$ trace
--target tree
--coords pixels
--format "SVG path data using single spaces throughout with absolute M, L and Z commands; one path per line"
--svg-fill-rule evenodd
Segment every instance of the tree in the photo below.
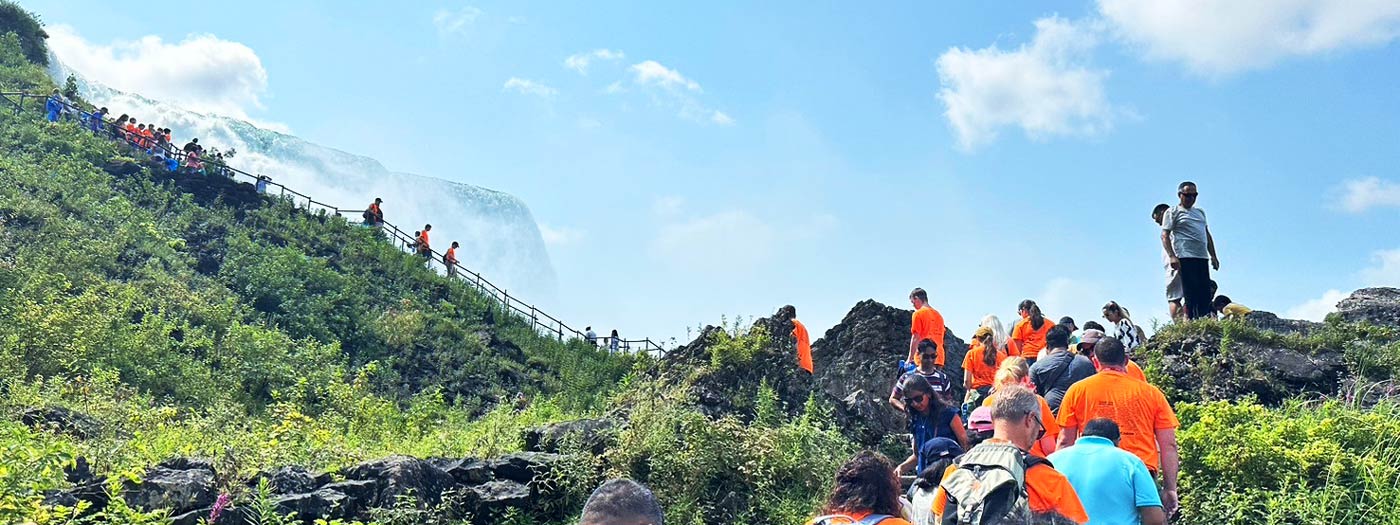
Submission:
M 46 40 L 49 36 L 44 30 L 41 22 L 37 16 L 9 0 L 0 0 L 0 34 L 9 33 L 15 33 L 18 37 L 24 55 L 30 62 L 44 67 L 49 64 Z
M 79 89 L 75 75 L 69 73 L 61 93 L 69 100 L 78 100 Z

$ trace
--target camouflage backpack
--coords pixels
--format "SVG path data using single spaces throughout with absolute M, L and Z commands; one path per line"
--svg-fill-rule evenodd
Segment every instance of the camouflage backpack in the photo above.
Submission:
M 942 525 L 991 525 L 1030 524 L 1032 517 L 1026 485 L 1026 472 L 1037 464 L 1050 464 L 1048 460 L 1030 455 L 1009 443 L 982 443 L 958 459 L 958 468 L 939 484 L 947 495 L 947 501 L 941 521 Z

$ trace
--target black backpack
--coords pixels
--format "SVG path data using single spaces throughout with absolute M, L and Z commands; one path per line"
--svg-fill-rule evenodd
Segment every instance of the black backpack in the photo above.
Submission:
M 958 467 L 940 485 L 948 497 L 941 520 L 941 525 L 976 525 L 1029 524 L 1032 519 L 1026 483 L 1026 473 L 1033 467 L 1040 464 L 1051 465 L 1048 460 L 1031 455 L 1008 443 L 982 443 L 958 459 Z

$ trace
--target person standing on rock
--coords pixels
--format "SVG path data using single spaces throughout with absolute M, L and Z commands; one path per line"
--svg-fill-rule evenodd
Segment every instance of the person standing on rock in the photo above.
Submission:
M 779 310 L 779 317 L 791 321 L 793 328 L 792 333 L 796 346 L 798 366 L 810 374 L 814 373 L 810 336 L 804 324 L 799 321 L 796 316 L 795 305 L 786 305 Z
M 1198 196 L 1198 190 L 1195 183 L 1188 181 L 1179 185 L 1179 205 L 1168 210 L 1163 217 L 1161 238 L 1163 247 L 1168 253 L 1170 267 L 1180 272 L 1187 319 L 1196 319 L 1212 316 L 1211 302 L 1213 297 L 1210 287 L 1210 270 L 1219 270 L 1220 264 L 1204 210 L 1195 206 Z
M 915 288 L 910 294 L 909 299 L 915 310 L 911 320 L 911 335 L 907 362 L 918 364 L 919 360 L 918 348 L 920 341 L 927 339 L 937 344 L 936 366 L 941 367 L 945 364 L 945 353 L 943 348 L 946 329 L 942 315 L 928 304 L 928 297 L 926 291 L 921 288 Z
M 596 488 L 585 504 L 578 525 L 664 525 L 664 514 L 654 494 L 646 487 L 630 479 L 613 479 Z
M 1180 273 L 1171 265 L 1170 254 L 1164 245 L 1162 253 L 1162 261 L 1166 276 L 1166 297 L 1168 304 L 1169 318 L 1173 321 L 1181 319 L 1184 313 L 1182 306 L 1183 294 Z M 1155 207 L 1152 213 L 1152 221 L 1161 229 L 1166 213 L 1172 207 L 1162 202 Z
M 1179 421 L 1167 399 L 1157 387 L 1127 375 L 1128 356 L 1122 343 L 1113 337 L 1101 339 L 1094 347 L 1094 353 L 1101 368 L 1097 374 L 1070 387 L 1060 407 L 1058 422 L 1062 429 L 1059 440 L 1060 448 L 1073 446 L 1081 428 L 1091 420 L 1102 417 L 1110 418 L 1119 426 L 1122 436 L 1121 447 L 1143 461 L 1154 476 L 1160 475 L 1162 480 L 1161 500 L 1168 518 L 1177 511 L 1179 457 L 1176 433 Z

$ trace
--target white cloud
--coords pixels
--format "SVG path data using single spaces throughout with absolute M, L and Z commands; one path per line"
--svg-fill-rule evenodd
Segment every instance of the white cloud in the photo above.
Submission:
M 1181 62 L 1197 73 L 1217 75 L 1264 67 L 1283 59 L 1386 44 L 1400 36 L 1400 2 L 1391 0 L 1098 0 L 1099 12 L 1121 37 L 1142 47 L 1149 58 Z
M 1374 252 L 1372 256 L 1373 265 L 1365 269 L 1361 273 L 1362 282 L 1367 286 L 1400 286 L 1400 249 L 1392 249 Z
M 632 83 L 651 95 L 653 100 L 657 105 L 674 108 L 678 117 L 699 123 L 726 126 L 735 125 L 735 119 L 726 113 L 709 108 L 697 98 L 704 91 L 699 83 L 685 76 L 678 71 L 667 67 L 653 60 L 648 60 L 632 65 L 629 69 L 633 75 Z M 620 83 L 614 83 L 607 88 L 609 95 L 626 91 Z
M 953 48 L 942 54 L 936 63 L 942 87 L 938 96 L 946 108 L 945 115 L 958 136 L 959 145 L 968 152 L 994 140 L 1000 128 L 1012 126 L 1019 127 L 1034 140 L 1059 135 L 1088 135 L 1106 131 L 1112 127 L 1115 111 L 1107 100 L 1103 85 L 1108 71 L 1091 69 L 1085 65 L 1098 41 L 1097 31 L 1085 24 L 1075 24 L 1056 16 L 1035 21 L 1036 34 L 1032 41 L 1014 50 L 1001 50 L 995 45 L 977 50 Z
M 1380 179 L 1375 176 L 1345 181 L 1340 188 L 1338 200 L 1335 204 L 1337 208 L 1353 213 L 1363 213 L 1373 208 L 1384 207 L 1400 207 L 1400 183 Z
M 625 54 L 619 50 L 616 51 L 608 49 L 596 49 L 591 51 L 572 55 L 566 58 L 564 62 L 564 66 L 577 72 L 582 75 L 586 75 L 591 64 L 595 61 L 616 61 L 625 58 Z
M 48 45 L 62 63 L 85 77 L 115 89 L 177 104 L 194 111 L 217 114 L 247 120 L 249 111 L 263 108 L 261 98 L 267 94 L 268 76 L 257 54 L 246 45 L 205 34 L 191 34 L 178 43 L 167 43 L 157 36 L 146 36 L 134 41 L 118 41 L 103 45 L 87 42 L 70 26 L 56 25 L 47 28 L 50 35 Z
M 1284 318 L 1308 320 L 1322 322 L 1326 315 L 1336 310 L 1337 303 L 1346 298 L 1349 294 L 1333 289 L 1327 291 L 1319 298 L 1310 300 L 1288 309 L 1284 314 Z
M 476 20 L 483 12 L 480 8 L 469 6 L 458 9 L 440 9 L 433 14 L 432 22 L 440 36 L 448 36 L 454 34 L 463 34 Z
M 641 85 L 658 86 L 670 90 L 683 89 L 698 93 L 703 91 L 700 85 L 696 82 L 683 76 L 679 71 L 669 68 L 653 60 L 649 60 L 633 65 L 630 69 L 634 73 L 635 82 Z
M 551 87 L 531 80 L 512 77 L 507 80 L 503 86 L 503 91 L 511 91 L 522 94 L 537 96 L 544 98 L 551 98 L 557 94 L 557 90 Z
M 575 244 L 583 240 L 586 236 L 582 230 L 566 227 L 562 227 L 556 228 L 542 223 L 538 225 L 542 238 L 547 245 L 556 247 Z

